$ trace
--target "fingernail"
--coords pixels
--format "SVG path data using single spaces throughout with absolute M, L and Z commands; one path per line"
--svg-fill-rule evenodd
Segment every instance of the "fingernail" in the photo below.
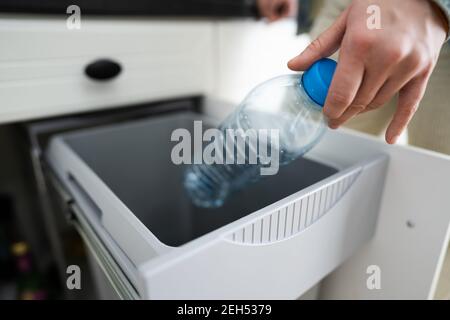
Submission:
M 389 139 L 388 143 L 391 144 L 395 144 L 399 138 L 399 135 L 397 135 L 395 136 L 390 139 Z
M 339 127 L 339 125 L 333 123 L 329 123 L 329 128 L 334 129 L 338 129 Z

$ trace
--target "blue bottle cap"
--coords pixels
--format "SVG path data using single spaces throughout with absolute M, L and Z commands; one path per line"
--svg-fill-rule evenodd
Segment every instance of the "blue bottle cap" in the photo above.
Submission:
M 336 68 L 337 64 L 333 59 L 324 58 L 315 62 L 309 69 L 305 71 L 302 77 L 302 83 L 305 91 L 312 100 L 321 106 L 325 105 L 325 102 L 329 87 Z

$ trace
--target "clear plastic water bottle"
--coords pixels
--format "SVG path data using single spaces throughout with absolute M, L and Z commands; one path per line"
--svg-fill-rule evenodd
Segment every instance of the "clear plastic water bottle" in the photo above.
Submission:
M 277 130 L 279 141 L 276 145 L 270 145 L 272 151 L 277 153 L 279 165 L 287 164 L 309 151 L 321 138 L 327 127 L 327 121 L 322 111 L 330 83 L 336 67 L 336 61 L 329 59 L 321 59 L 313 64 L 307 71 L 302 74 L 283 75 L 264 82 L 251 91 L 238 107 L 219 127 L 223 134 L 220 139 L 225 139 L 227 129 L 233 129 L 239 132 L 245 132 L 249 129 L 262 130 L 273 129 Z M 246 140 L 245 148 L 235 148 L 231 150 L 224 149 L 224 159 L 227 152 L 256 152 L 257 163 L 231 164 L 195 164 L 188 167 L 185 173 L 184 185 L 194 204 L 201 207 L 213 208 L 222 206 L 230 194 L 263 177 L 260 168 L 269 165 L 262 160 L 258 146 L 258 140 Z M 225 141 L 214 141 L 224 146 Z M 249 160 L 249 155 L 244 155 L 245 160 Z

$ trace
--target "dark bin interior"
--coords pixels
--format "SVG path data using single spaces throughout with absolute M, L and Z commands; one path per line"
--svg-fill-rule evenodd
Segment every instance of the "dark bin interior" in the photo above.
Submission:
M 183 173 L 185 165 L 175 166 L 171 160 L 171 151 L 176 142 L 171 142 L 171 133 L 178 128 L 184 128 L 193 131 L 193 120 L 202 120 L 201 115 L 187 112 L 162 116 L 100 128 L 86 130 L 67 135 L 65 141 L 109 187 L 115 194 L 160 241 L 170 246 L 179 246 L 251 213 L 309 186 L 336 173 L 336 169 L 317 162 L 301 158 L 286 166 L 282 167 L 277 175 L 265 177 L 258 182 L 231 196 L 223 207 L 215 209 L 204 209 L 192 205 L 183 187 Z M 71 173 L 75 178 L 77 173 Z

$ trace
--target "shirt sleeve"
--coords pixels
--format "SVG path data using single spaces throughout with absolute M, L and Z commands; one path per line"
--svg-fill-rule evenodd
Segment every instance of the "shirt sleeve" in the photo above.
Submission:
M 450 0 L 432 0 L 437 6 L 441 8 L 442 12 L 447 19 L 447 24 L 448 28 L 447 33 L 447 40 L 449 40 L 450 36 Z

